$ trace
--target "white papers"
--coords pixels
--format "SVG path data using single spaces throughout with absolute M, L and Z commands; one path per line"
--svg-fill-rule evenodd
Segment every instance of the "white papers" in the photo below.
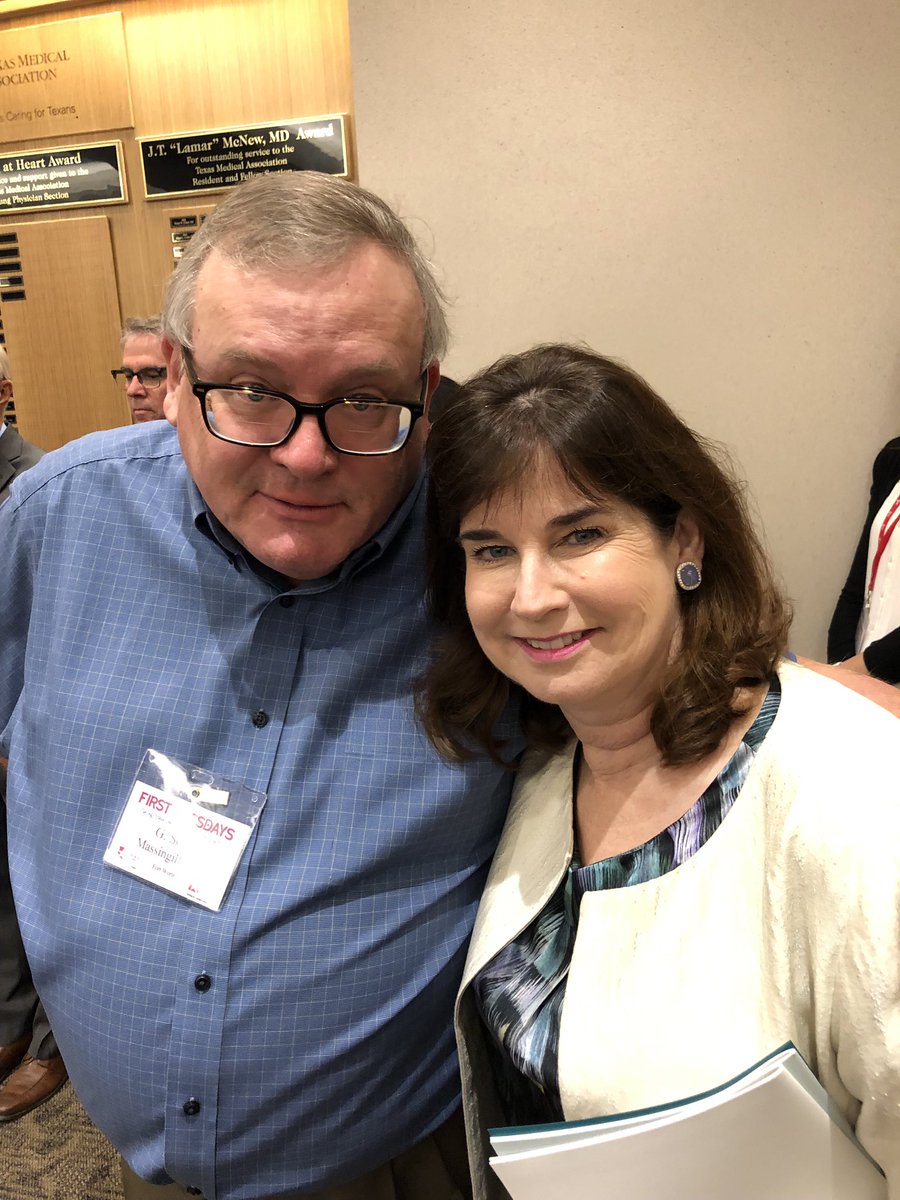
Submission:
M 559 1195 L 567 1200 L 884 1200 L 888 1193 L 883 1175 L 859 1146 L 824 1091 L 794 1047 L 788 1045 L 714 1091 L 657 1108 L 589 1121 L 513 1130 L 491 1130 L 491 1141 L 497 1155 L 490 1162 L 514 1200 L 548 1200 Z

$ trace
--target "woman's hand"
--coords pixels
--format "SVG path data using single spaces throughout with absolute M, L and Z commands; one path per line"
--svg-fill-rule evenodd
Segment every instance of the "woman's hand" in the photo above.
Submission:
M 868 676 L 870 674 L 865 663 L 863 654 L 861 653 L 833 665 L 842 670 L 852 671 L 856 673 Z

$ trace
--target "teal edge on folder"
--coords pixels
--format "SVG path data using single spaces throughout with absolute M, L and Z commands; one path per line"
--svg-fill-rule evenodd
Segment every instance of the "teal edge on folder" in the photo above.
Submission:
M 488 1137 L 522 1135 L 540 1132 L 551 1132 L 577 1128 L 591 1128 L 637 1116 L 650 1115 L 686 1106 L 713 1096 L 725 1090 L 758 1069 L 767 1062 L 792 1049 L 797 1050 L 792 1042 L 786 1042 L 727 1082 L 694 1096 L 683 1098 L 651 1107 L 578 1120 L 522 1126 L 493 1128 L 488 1130 Z

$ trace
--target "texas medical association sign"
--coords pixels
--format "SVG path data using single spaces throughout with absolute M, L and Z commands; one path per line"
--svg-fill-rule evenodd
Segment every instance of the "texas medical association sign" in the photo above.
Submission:
M 4 28 L 0 42 L 0 145 L 96 131 L 131 128 L 133 124 L 122 13 L 116 12 L 24 27 Z

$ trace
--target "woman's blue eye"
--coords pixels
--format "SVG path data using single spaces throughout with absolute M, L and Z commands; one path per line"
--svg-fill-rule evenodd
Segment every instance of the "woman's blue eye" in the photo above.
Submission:
M 509 547 L 501 545 L 488 545 L 479 547 L 473 551 L 472 557 L 482 561 L 498 561 L 504 559 L 511 552 Z
M 568 539 L 575 545 L 586 545 L 602 537 L 603 535 L 602 530 L 595 528 L 579 528 L 574 530 L 568 535 Z

